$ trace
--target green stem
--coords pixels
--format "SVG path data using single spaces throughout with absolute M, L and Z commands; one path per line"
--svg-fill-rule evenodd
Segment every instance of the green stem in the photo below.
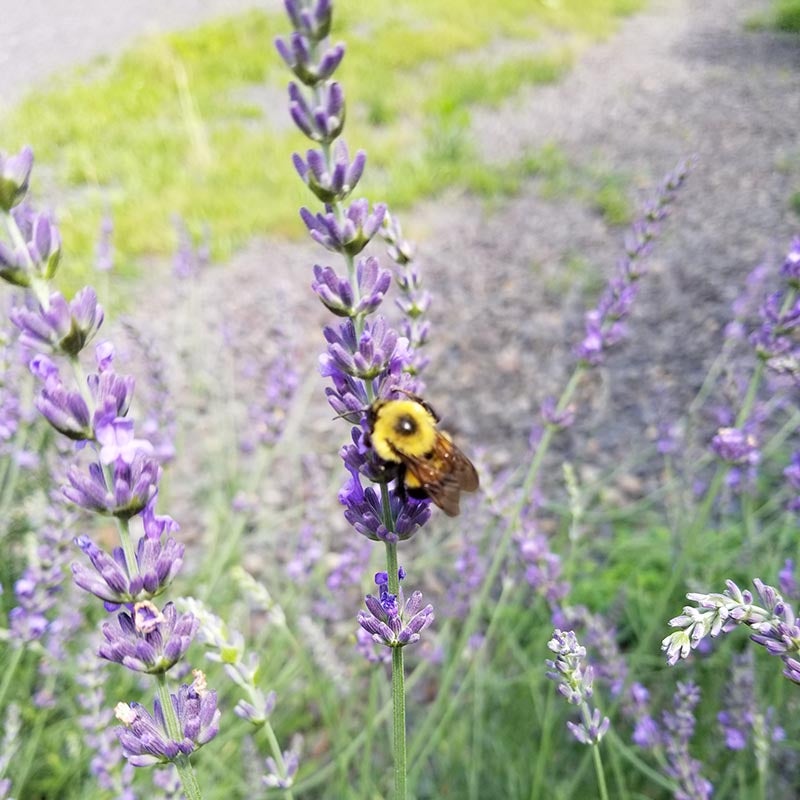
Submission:
M 157 690 L 167 731 L 169 738 L 175 741 L 181 741 L 183 737 L 177 715 L 167 686 L 165 673 L 160 673 L 157 677 Z M 174 762 L 180 777 L 187 800 L 202 800 L 202 795 L 192 766 L 187 755 L 181 755 L 176 758 Z
M 388 592 L 397 596 L 399 592 L 399 573 L 397 551 L 397 544 L 385 542 L 387 566 L 388 582 Z M 385 515 L 387 513 L 388 501 L 388 489 L 384 483 L 380 483 L 382 494 L 385 492 L 386 496 L 383 500 L 382 504 Z
M 472 680 L 472 736 L 470 766 L 468 780 L 468 794 L 469 800 L 478 800 L 480 789 L 480 775 L 482 756 L 482 739 L 483 727 L 481 723 L 483 716 L 483 687 L 482 655 L 485 649 L 481 648 L 474 657 L 476 663 L 474 680 Z
M 263 727 L 274 759 L 278 774 L 281 779 L 286 779 L 288 773 L 281 749 L 277 738 L 273 728 L 269 721 L 266 721 Z M 286 789 L 284 796 L 287 800 L 293 800 L 293 795 L 291 789 Z
M 139 574 L 139 570 L 138 563 L 136 559 L 136 554 L 132 538 L 130 533 L 129 520 L 117 518 L 117 524 L 120 541 L 129 571 L 132 577 Z
M 406 794 L 407 770 L 404 661 L 403 648 L 398 646 L 392 649 L 392 697 L 393 719 L 393 744 L 395 800 L 405 800 Z M 385 542 L 389 592 L 399 598 L 399 583 L 397 549 L 396 543 Z M 381 488 L 383 499 L 382 505 L 385 516 L 389 517 L 388 489 L 383 482 Z M 387 518 L 387 528 L 391 530 L 391 520 Z
M 406 775 L 407 765 L 405 713 L 404 661 L 403 647 L 394 647 L 392 651 L 392 688 L 393 722 L 393 741 L 395 788 L 395 800 L 406 800 Z
M 368 733 L 365 757 L 361 760 L 360 769 L 360 797 L 366 797 L 374 796 L 372 778 L 372 766 L 374 762 L 374 732 L 376 725 L 375 719 L 378 708 L 379 672 L 373 669 L 370 674 L 370 680 L 368 704 L 367 725 L 366 729 Z
M 752 410 L 761 381 L 764 372 L 765 364 L 763 360 L 759 359 L 751 377 L 744 400 L 735 421 L 735 426 L 739 427 L 745 423 L 749 417 Z
M 653 768 L 636 754 L 633 749 L 623 742 L 612 727 L 607 734 L 607 737 L 618 753 L 634 768 L 643 775 L 655 786 L 660 786 L 667 791 L 674 793 L 678 790 L 676 783 L 668 779 L 661 773 Z M 660 753 L 656 751 L 656 760 L 663 764 L 663 758 L 660 758 Z
M 13 497 L 20 471 L 19 463 L 13 455 L 8 455 L 6 459 L 6 463 L 2 478 L 2 489 L 0 495 L 0 513 L 3 519 L 7 519 L 6 510 L 9 506 Z M 23 443 L 25 438 L 22 438 Z
M 592 747 L 592 752 L 601 800 L 608 800 L 608 795 L 601 756 L 600 752 L 599 743 L 595 743 Z
M 332 760 L 314 774 L 295 786 L 295 790 L 299 795 L 303 795 L 325 782 L 336 769 L 345 769 L 353 758 L 357 756 L 363 756 L 363 749 L 367 738 L 379 724 L 384 722 L 392 711 L 392 705 L 386 702 L 371 721 L 370 725 L 361 730 L 342 750 L 334 754 Z M 422 679 L 430 666 L 430 661 L 423 661 L 415 668 L 408 681 L 409 690 Z
M 183 738 L 181 733 L 180 724 L 175 711 L 166 681 L 166 676 L 163 672 L 157 675 L 157 690 L 169 738 L 174 740 L 179 741 Z
M 12 650 L 12 654 L 10 662 L 5 667 L 2 682 L 0 685 L 0 708 L 5 708 L 6 695 L 11 684 L 14 678 L 25 651 L 25 647 L 19 646 Z
M 202 795 L 198 781 L 195 773 L 188 756 L 181 755 L 173 762 L 177 770 L 181 780 L 186 800 L 202 800 Z
M 530 800 L 535 800 L 543 796 L 543 785 L 545 777 L 545 771 L 551 762 L 547 757 L 549 753 L 550 735 L 552 728 L 551 720 L 555 696 L 555 692 L 549 691 L 546 694 L 544 713 L 541 718 L 539 748 L 537 754 L 531 789 Z

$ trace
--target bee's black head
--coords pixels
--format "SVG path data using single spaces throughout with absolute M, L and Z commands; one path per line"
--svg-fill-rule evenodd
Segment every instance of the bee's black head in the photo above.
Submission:
M 411 415 L 405 414 L 401 414 L 398 418 L 394 425 L 394 429 L 397 434 L 403 436 L 410 436 L 416 433 L 418 429 L 418 425 L 415 419 Z

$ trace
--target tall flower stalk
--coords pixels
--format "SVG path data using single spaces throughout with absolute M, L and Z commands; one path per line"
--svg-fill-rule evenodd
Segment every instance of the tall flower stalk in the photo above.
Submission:
M 557 683 L 559 693 L 571 704 L 579 707 L 581 714 L 581 723 L 567 722 L 568 728 L 576 740 L 591 747 L 594 761 L 599 793 L 602 800 L 608 800 L 608 794 L 599 746 L 600 742 L 609 729 L 610 721 L 608 717 L 602 716 L 598 707 L 592 708 L 590 701 L 593 696 L 593 667 L 584 665 L 587 650 L 580 645 L 573 631 L 564 632 L 556 628 L 547 647 L 555 654 L 556 658 L 545 662 L 549 670 L 547 676 Z
M 326 391 L 332 409 L 352 423 L 351 442 L 341 450 L 349 478 L 339 494 L 346 518 L 358 533 L 385 544 L 387 571 L 376 576 L 379 595 L 366 597 L 367 612 L 359 614 L 359 624 L 376 642 L 392 649 L 393 738 L 395 798 L 406 798 L 406 745 L 403 647 L 418 640 L 420 632 L 433 620 L 433 609 L 422 605 L 418 591 L 405 603 L 398 583 L 405 574 L 398 562 L 398 542 L 412 536 L 430 517 L 429 501 L 410 498 L 370 448 L 365 411 L 377 398 L 389 398 L 399 392 L 417 393 L 421 385 L 416 375 L 424 365 L 416 350 L 427 338 L 427 327 L 420 319 L 430 299 L 422 293 L 418 272 L 408 268 L 412 254 L 395 221 L 388 222 L 386 206 L 363 198 L 349 201 L 366 165 L 366 154 L 361 149 L 351 158 L 342 136 L 345 118 L 345 99 L 341 85 L 331 78 L 344 56 L 344 45 L 330 43 L 332 4 L 329 0 L 285 0 L 285 7 L 294 30 L 288 38 L 277 38 L 276 49 L 298 80 L 289 84 L 289 111 L 296 125 L 315 146 L 302 155 L 293 154 L 296 171 L 325 209 L 316 212 L 302 207 L 300 215 L 314 241 L 344 259 L 344 275 L 329 265 L 314 265 L 312 287 L 324 305 L 342 321 L 323 330 L 328 347 L 320 360 L 321 373 L 333 383 Z M 359 255 L 383 226 L 391 256 L 399 266 L 400 306 L 407 320 L 401 335 L 377 311 L 391 285 L 392 275 L 372 256 Z M 362 485 L 365 479 L 378 487 Z
M 80 588 L 102 600 L 108 612 L 118 612 L 101 626 L 104 640 L 97 655 L 136 672 L 155 675 L 157 691 L 153 715 L 138 703 L 119 703 L 114 711 L 123 727 L 116 730 L 124 755 L 134 767 L 174 762 L 189 800 L 199 800 L 201 792 L 188 756 L 217 734 L 220 714 L 216 706 L 216 692 L 208 690 L 203 674 L 196 670 L 193 682 L 171 693 L 165 675 L 183 657 L 197 630 L 197 621 L 190 613 L 178 615 L 172 602 L 159 608 L 153 601 L 166 590 L 183 563 L 183 547 L 172 535 L 179 527 L 172 518 L 155 513 L 161 471 L 150 442 L 135 435 L 134 422 L 128 415 L 134 390 L 134 378 L 114 371 L 114 346 L 108 340 L 95 346 L 95 370 L 86 376 L 80 356 L 103 324 L 104 313 L 91 286 L 81 289 L 70 302 L 50 286 L 61 257 L 61 238 L 53 219 L 24 203 L 34 157 L 27 147 L 14 157 L 0 156 L 0 210 L 8 240 L 0 243 L 0 277 L 26 290 L 25 303 L 12 309 L 10 317 L 20 331 L 20 343 L 36 353 L 29 367 L 42 386 L 34 404 L 45 419 L 61 434 L 76 443 L 76 456 L 68 471 L 62 499 L 83 511 L 115 518 L 120 544 L 109 554 L 84 534 L 74 540 L 90 562 L 72 564 L 73 579 Z M 72 376 L 61 374 L 65 361 Z M 138 538 L 132 523 L 143 531 Z
M 603 361 L 608 352 L 623 341 L 627 334 L 626 324 L 642 277 L 646 274 L 647 262 L 662 225 L 688 174 L 693 162 L 683 161 L 664 177 L 652 196 L 645 204 L 642 215 L 627 232 L 624 243 L 625 253 L 618 263 L 616 271 L 604 290 L 596 307 L 585 314 L 586 332 L 584 338 L 575 348 L 576 364 L 558 400 L 547 399 L 542 406 L 543 427 L 515 503 L 508 511 L 507 523 L 495 547 L 481 586 L 476 595 L 455 647 L 455 652 L 463 652 L 478 627 L 510 548 L 523 524 L 523 515 L 529 504 L 550 446 L 557 433 L 571 424 L 574 418 L 574 400 L 585 374 Z M 448 713 L 445 704 L 453 704 L 451 690 L 455 683 L 461 663 L 454 658 L 443 673 L 436 699 L 429 709 L 415 739 L 421 744 L 411 754 L 411 774 L 416 774 L 444 728 Z M 490 614 L 490 630 L 501 606 L 496 603 Z

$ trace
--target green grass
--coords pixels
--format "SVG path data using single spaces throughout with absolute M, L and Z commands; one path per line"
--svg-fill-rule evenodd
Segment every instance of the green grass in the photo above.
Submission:
M 6 151 L 30 142 L 39 160 L 50 166 L 66 250 L 84 270 L 91 260 L 102 213 L 109 208 L 115 220 L 115 243 L 124 273 L 135 274 L 134 260 L 143 255 L 169 253 L 176 243 L 170 216 L 180 214 L 194 234 L 210 223 L 215 258 L 223 258 L 255 234 L 297 235 L 300 231 L 296 210 L 307 196 L 290 163 L 288 155 L 309 145 L 290 125 L 284 96 L 289 74 L 275 53 L 271 41 L 289 27 L 280 15 L 253 12 L 188 31 L 141 40 L 114 61 L 102 59 L 57 78 L 25 99 L 0 125 L 0 141 Z M 612 32 L 620 16 L 638 9 L 642 0 L 563 0 L 559 3 L 501 0 L 464 11 L 460 0 L 411 0 L 374 6 L 366 20 L 356 0 L 338 3 L 333 39 L 347 38 L 348 53 L 338 76 L 348 89 L 348 141 L 353 148 L 369 143 L 369 163 L 362 190 L 403 207 L 454 186 L 489 197 L 515 192 L 523 178 L 542 169 L 541 162 L 553 160 L 548 153 L 528 155 L 499 169 L 480 160 L 470 139 L 471 108 L 498 105 L 525 86 L 559 80 L 585 44 Z M 610 188 L 596 199 L 609 218 L 619 218 L 618 201 Z
M 794 33 L 800 33 L 800 0 L 780 0 L 775 5 L 773 11 L 773 26 L 778 30 Z
M 746 27 L 755 30 L 771 29 L 788 33 L 800 33 L 800 0 L 773 0 L 772 6 L 765 11 L 757 13 L 747 20 Z

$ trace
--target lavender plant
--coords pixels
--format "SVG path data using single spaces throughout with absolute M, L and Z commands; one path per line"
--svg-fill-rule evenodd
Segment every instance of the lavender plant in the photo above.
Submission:
M 64 499 L 83 511 L 115 518 L 121 544 L 109 554 L 82 533 L 75 541 L 91 563 L 91 568 L 77 562 L 72 568 L 76 585 L 102 600 L 108 613 L 125 608 L 103 626 L 104 644 L 98 649 L 99 656 L 135 672 L 156 675 L 158 695 L 152 716 L 140 703 L 117 703 L 116 716 L 124 726 L 117 731 L 124 755 L 133 766 L 175 763 L 188 798 L 202 796 L 189 756 L 217 734 L 220 716 L 214 691 L 208 690 L 203 674 L 196 671 L 194 681 L 171 693 L 165 675 L 183 657 L 199 625 L 189 613 L 179 616 L 170 602 L 161 609 L 151 601 L 166 590 L 183 562 L 183 547 L 172 535 L 179 527 L 172 518 L 155 513 L 161 469 L 154 459 L 151 442 L 136 437 L 133 420 L 129 415 L 134 386 L 133 377 L 115 373 L 113 344 L 102 341 L 95 349 L 96 370 L 85 377 L 80 355 L 102 326 L 104 315 L 93 289 L 85 287 L 69 302 L 50 286 L 61 257 L 60 235 L 52 218 L 24 203 L 34 156 L 28 147 L 15 156 L 0 156 L 0 208 L 10 243 L 0 243 L 0 274 L 10 283 L 26 289 L 25 303 L 12 309 L 11 318 L 20 331 L 21 342 L 36 353 L 30 368 L 42 386 L 35 403 L 42 416 L 59 432 L 78 444 L 67 474 Z M 67 362 L 73 374 L 73 383 L 65 378 L 54 358 Z M 143 533 L 136 542 L 130 521 L 139 520 Z
M 276 49 L 299 82 L 289 83 L 290 113 L 296 125 L 317 147 L 293 156 L 295 169 L 317 199 L 325 205 L 324 211 L 315 213 L 305 207 L 299 212 L 312 238 L 325 249 L 344 258 L 345 276 L 331 266 L 315 265 L 312 287 L 324 305 L 343 321 L 323 329 L 328 348 L 320 361 L 320 372 L 334 384 L 326 391 L 329 403 L 338 415 L 362 421 L 351 433 L 352 443 L 343 447 L 342 456 L 350 476 L 339 495 L 348 522 L 360 535 L 385 544 L 387 571 L 376 576 L 380 597 L 366 596 L 367 612 L 359 613 L 359 623 L 376 642 L 392 649 L 393 736 L 395 798 L 406 798 L 406 739 L 403 647 L 419 640 L 421 631 L 432 622 L 432 606 L 421 607 L 421 594 L 415 591 L 405 604 L 398 585 L 405 572 L 398 564 L 397 544 L 410 537 L 430 519 L 429 501 L 412 499 L 371 450 L 364 411 L 378 398 L 388 398 L 399 392 L 419 393 L 420 383 L 414 376 L 424 364 L 413 354 L 425 341 L 428 329 L 418 322 L 429 300 L 420 293 L 418 274 L 407 268 L 398 278 L 405 298 L 400 302 L 406 316 L 406 336 L 399 335 L 377 311 L 391 285 L 391 275 L 373 256 L 359 256 L 386 221 L 386 206 L 380 202 L 371 208 L 367 198 L 346 202 L 362 177 L 367 155 L 360 149 L 351 160 L 342 136 L 345 118 L 345 100 L 341 85 L 331 78 L 344 57 L 344 45 L 330 43 L 332 3 L 324 0 L 308 4 L 299 0 L 287 0 L 285 6 L 294 30 L 289 39 L 276 38 Z M 406 269 L 411 260 L 409 246 L 402 240 L 399 226 L 390 222 L 385 229 L 393 259 Z M 378 491 L 361 483 L 365 479 L 378 485 Z
M 598 707 L 592 708 L 589 702 L 593 694 L 593 670 L 591 666 L 584 666 L 583 662 L 586 656 L 586 649 L 580 646 L 573 631 L 566 632 L 556 629 L 553 634 L 553 638 L 548 642 L 548 647 L 557 657 L 546 662 L 549 669 L 548 677 L 557 682 L 559 691 L 570 704 L 580 706 L 581 723 L 567 722 L 569 730 L 578 741 L 592 747 L 600 796 L 604 800 L 608 797 L 601 757 L 598 745 L 609 729 L 610 721 L 608 717 L 602 716 Z
M 759 311 L 760 321 L 748 338 L 758 360 L 752 372 L 734 427 L 719 429 L 710 446 L 720 460 L 705 506 L 704 520 L 723 478 L 731 467 L 746 465 L 754 474 L 762 459 L 762 449 L 755 434 L 746 422 L 752 414 L 765 371 L 781 379 L 795 403 L 797 398 L 798 363 L 797 322 L 800 317 L 800 301 L 797 294 L 800 257 L 800 239 L 794 239 L 781 269 L 782 288 L 766 297 Z M 795 627 L 794 611 L 776 589 L 759 579 L 753 579 L 759 604 L 750 591 L 740 589 L 734 581 L 728 579 L 724 593 L 691 592 L 686 596 L 697 605 L 684 607 L 683 614 L 670 620 L 670 625 L 678 630 L 663 640 L 662 647 L 670 664 L 686 658 L 708 637 L 716 637 L 740 625 L 750 627 L 754 632 L 751 639 L 784 660 L 784 675 L 797 683 L 798 674 L 792 635 Z M 788 516 L 794 513 L 794 485 L 796 456 L 792 455 L 791 463 L 783 470 L 790 498 L 786 504 Z M 791 570 L 784 568 L 782 582 L 790 588 Z M 795 417 L 790 417 L 788 425 L 797 428 Z
M 213 614 L 200 600 L 157 601 L 184 565 L 174 521 L 155 512 L 163 465 L 172 457 L 172 415 L 154 415 L 135 427 L 131 420 L 132 378 L 116 374 L 113 348 L 98 344 L 92 376 L 81 377 L 86 347 L 97 337 L 103 315 L 90 289 L 68 301 L 50 291 L 60 252 L 57 226 L 21 206 L 30 173 L 29 154 L 1 161 L 0 197 L 27 247 L 0 248 L 3 276 L 34 294 L 13 312 L 25 345 L 37 351 L 31 367 L 40 383 L 39 410 L 69 444 L 64 494 L 81 514 L 76 542 L 86 557 L 73 568 L 76 585 L 105 602 L 100 659 L 83 668 L 78 708 L 91 752 L 89 769 L 104 790 L 132 798 L 134 765 L 174 762 L 193 796 L 188 757 L 217 733 L 219 711 L 202 675 L 174 692 L 162 688 L 152 710 L 123 702 L 116 711 L 126 727 L 115 744 L 97 670 L 103 661 L 121 664 L 140 680 L 187 672 L 186 649 L 196 635 L 242 695 L 235 710 L 241 721 L 226 730 L 226 755 L 241 750 L 251 791 L 281 792 L 282 797 L 343 795 L 351 780 L 350 759 L 360 758 L 363 787 L 375 786 L 380 726 L 392 708 L 396 796 L 458 793 L 470 800 L 504 791 L 509 797 L 582 796 L 584 767 L 594 761 L 598 796 L 634 796 L 627 767 L 648 784 L 641 795 L 702 798 L 719 797 L 748 797 L 746 776 L 736 779 L 700 759 L 736 749 L 737 771 L 753 748 L 762 797 L 782 797 L 768 780 L 782 729 L 775 714 L 758 706 L 755 678 L 735 673 L 729 682 L 702 654 L 710 638 L 744 624 L 764 650 L 781 658 L 789 681 L 799 682 L 793 570 L 784 565 L 778 590 L 757 581 L 754 595 L 731 583 L 723 594 L 694 593 L 664 645 L 671 663 L 696 655 L 674 694 L 652 662 L 649 640 L 662 618 L 657 608 L 692 570 L 713 572 L 734 548 L 713 546 L 715 559 L 698 557 L 709 523 L 748 528 L 737 569 L 770 548 L 774 516 L 787 508 L 775 557 L 789 556 L 800 490 L 800 459 L 791 420 L 797 376 L 796 291 L 800 269 L 800 239 L 784 264 L 785 288 L 762 305 L 760 325 L 749 339 L 743 302 L 723 353 L 727 357 L 746 342 L 759 357 L 758 374 L 702 434 L 703 455 L 686 473 L 705 485 L 698 497 L 676 491 L 674 474 L 637 508 L 637 529 L 655 552 L 661 530 L 651 520 L 652 505 L 670 493 L 686 504 L 672 510 L 676 559 L 660 567 L 657 590 L 640 562 L 614 552 L 620 512 L 597 509 L 578 467 L 563 469 L 569 497 L 565 504 L 538 485 L 551 443 L 578 418 L 583 380 L 623 341 L 648 254 L 686 170 L 684 164 L 667 179 L 625 240 L 625 254 L 596 307 L 587 314 L 571 377 L 560 399 L 545 398 L 526 470 L 487 480 L 487 496 L 470 512 L 469 530 L 449 539 L 417 538 L 414 569 L 446 621 L 432 630 L 433 608 L 417 590 L 403 594 L 398 549 L 431 518 L 429 501 L 409 498 L 371 449 L 363 410 L 396 390 L 421 392 L 430 301 L 410 244 L 384 206 L 351 199 L 367 163 L 363 150 L 351 157 L 343 141 L 345 98 L 334 78 L 345 48 L 330 43 L 331 5 L 327 0 L 286 0 L 294 32 L 276 46 L 298 81 L 290 87 L 291 118 L 314 145 L 293 162 L 321 206 L 300 212 L 313 240 L 342 258 L 345 266 L 314 265 L 312 289 L 337 319 L 326 327 L 321 367 L 331 408 L 354 427 L 342 452 L 347 479 L 339 494 L 346 522 L 362 535 L 328 553 L 324 541 L 340 535 L 313 497 L 326 468 L 305 454 L 296 506 L 285 513 L 263 566 L 249 546 L 242 556 L 300 589 L 279 604 L 247 572 L 229 570 L 234 545 L 214 552 L 211 578 L 198 581 L 198 595 L 207 598 L 226 585 L 248 597 L 253 613 L 232 621 L 236 608 Z M 8 627 L 19 653 L 52 639 L 53 652 L 67 660 L 59 600 L 61 566 L 75 522 L 64 522 L 56 532 L 44 529 L 8 601 L 17 606 Z M 281 327 L 274 330 L 282 357 L 268 365 L 240 349 L 244 370 L 264 390 L 249 397 L 245 436 L 231 437 L 246 453 L 268 451 L 291 434 L 299 377 L 290 335 Z M 205 475 L 203 487 L 222 483 L 235 517 L 226 539 L 258 544 L 262 511 L 281 490 L 264 497 L 257 467 L 242 490 L 230 473 Z M 347 636 L 373 665 L 368 689 L 358 682 L 364 665 L 332 651 L 342 605 L 346 590 L 364 580 L 374 541 L 383 542 L 387 560 Z M 560 693 L 580 709 L 581 718 L 567 723 L 573 738 L 588 748 L 552 745 L 553 691 L 542 697 L 541 653 L 553 626 L 549 667 Z M 157 346 L 135 331 L 158 407 L 168 395 L 169 370 L 157 363 Z M 397 328 L 381 315 L 393 276 L 366 248 L 380 235 L 389 247 L 401 319 Z M 668 421 L 657 447 L 674 468 L 688 452 L 686 422 Z M 300 738 L 280 740 L 273 720 L 278 696 L 280 713 L 293 705 L 306 741 L 300 775 Z M 190 294 L 204 260 L 184 235 L 176 268 Z M 289 644 L 289 660 L 247 645 L 248 626 Z M 0 797 L 12 790 L 6 777 L 16 724 L 9 710 L 0 755 Z M 115 520 L 121 545 L 109 553 L 89 528 L 91 517 Z M 712 735 L 697 712 L 721 694 L 725 705 Z M 419 715 L 407 753 L 405 743 L 405 699 L 412 694 Z M 334 688 L 336 713 L 327 712 L 315 670 Z M 157 780 L 167 797 L 179 793 L 169 763 Z M 777 476 L 785 483 L 757 507 L 760 484 Z M 41 681 L 36 703 L 56 703 L 53 681 Z M 392 663 L 392 699 L 386 706 L 382 666 Z M 11 402 L 1 435 L 15 430 L 20 415 Z M 771 436 L 777 409 L 786 421 L 782 440 Z M 97 268 L 110 260 L 106 227 Z M 747 289 L 754 297 L 765 276 L 761 269 Z M 742 387 L 741 371 L 730 366 L 730 386 Z M 269 758 L 257 758 L 256 737 L 266 741 Z M 14 669 L 0 683 L 1 706 Z

